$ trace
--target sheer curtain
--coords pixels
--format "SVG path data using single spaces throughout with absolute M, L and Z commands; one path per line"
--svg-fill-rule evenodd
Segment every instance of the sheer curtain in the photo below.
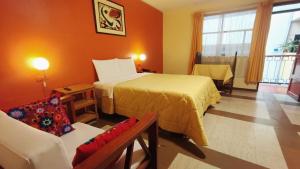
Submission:
M 234 56 L 236 51 L 239 56 L 249 56 L 250 47 L 253 27 L 255 18 L 255 10 L 248 10 L 246 11 L 236 12 L 221 14 L 219 15 L 207 16 L 204 18 L 203 31 L 203 53 L 202 51 L 203 56 Z
M 202 58 L 202 63 L 233 64 L 234 56 L 236 52 L 238 57 L 235 69 L 234 87 L 243 88 L 251 88 L 245 84 L 245 79 L 247 72 L 247 68 L 250 49 L 252 37 L 252 30 L 254 26 L 256 11 L 254 8 L 253 10 L 249 10 L 236 12 L 225 13 L 217 15 L 213 15 L 204 17 L 203 30 L 203 41 Z

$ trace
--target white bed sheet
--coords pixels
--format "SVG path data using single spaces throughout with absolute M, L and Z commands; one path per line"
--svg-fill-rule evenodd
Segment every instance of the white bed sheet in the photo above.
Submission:
M 123 76 L 115 79 L 111 79 L 111 81 L 107 82 L 104 83 L 99 81 L 95 82 L 94 81 L 94 86 L 96 90 L 101 90 L 102 96 L 109 97 L 107 98 L 113 99 L 113 90 L 114 86 L 118 84 L 119 83 L 124 82 L 126 81 L 135 79 L 146 75 L 153 74 L 151 73 L 137 73 L 135 74 L 130 75 L 126 76 Z

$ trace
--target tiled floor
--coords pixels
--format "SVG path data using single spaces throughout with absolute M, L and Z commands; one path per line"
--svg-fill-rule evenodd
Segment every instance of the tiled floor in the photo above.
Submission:
M 237 96 L 244 96 L 253 98 L 258 99 L 263 99 L 263 93 L 261 92 L 245 91 L 239 90 L 233 90 L 232 93 L 232 95 Z
M 296 125 L 300 125 L 300 106 L 296 106 L 290 105 L 280 104 L 285 113 L 292 124 Z
M 270 119 L 270 117 L 265 103 L 263 102 L 265 101 L 249 100 L 244 99 L 229 97 L 222 97 L 220 103 L 214 106 L 216 110 L 219 110 L 234 113 L 243 115 L 248 116 L 256 117 L 259 118 Z
M 259 86 L 258 91 L 270 92 L 272 93 L 285 94 L 287 91 L 288 85 L 286 84 L 278 85 L 280 84 L 272 84 L 264 83 L 260 83 Z
M 224 130 L 230 129 L 230 126 L 234 123 L 236 128 L 232 127 L 231 130 L 223 134 L 223 138 L 215 139 L 209 139 L 210 141 L 209 147 L 213 146 L 217 151 L 260 165 L 261 167 L 272 168 L 297 168 L 300 166 L 300 162 L 294 157 L 300 155 L 300 140 L 296 133 L 300 131 L 300 108 L 299 104 L 286 94 L 273 94 L 268 91 L 266 92 L 259 92 L 256 94 L 252 94 L 248 92 L 239 91 L 234 93 L 233 97 L 237 96 L 239 99 L 223 97 L 219 105 L 214 107 L 219 111 L 217 115 L 223 118 L 225 117 L 234 121 L 241 120 L 244 122 L 232 122 L 230 123 L 228 119 L 225 127 L 219 123 L 216 123 L 220 131 L 224 133 Z M 233 148 L 235 150 L 225 151 L 229 144 L 223 144 L 222 148 L 215 147 L 215 142 L 225 142 L 230 140 L 230 135 L 236 140 L 242 139 L 241 141 L 230 144 L 234 146 L 229 146 L 229 149 Z M 261 115 L 254 113 L 258 109 L 262 109 L 257 112 L 267 113 L 270 119 L 268 120 L 259 120 Z M 238 109 L 239 113 L 245 117 L 241 116 L 237 119 L 229 113 L 236 113 Z M 209 128 L 210 125 L 206 125 L 208 137 L 212 134 Z M 252 116 L 255 114 L 256 118 L 248 120 L 250 119 L 246 116 Z M 211 113 L 216 114 L 213 110 L 208 110 L 208 114 Z M 242 123 L 248 123 L 248 131 L 245 124 Z M 205 124 L 209 118 L 205 117 Z M 241 96 L 247 96 L 243 100 Z M 234 107 L 236 108 L 229 108 L 226 106 Z M 253 106 L 253 100 L 256 103 Z M 222 103 L 226 103 L 226 105 L 221 105 Z M 228 100 L 232 101 L 228 104 Z M 260 103 L 264 101 L 264 105 Z M 256 152 L 254 156 L 252 152 Z M 259 101 L 255 100 L 252 99 L 259 99 Z M 242 104 L 247 104 L 247 106 Z
M 273 95 L 277 101 L 282 102 L 299 103 L 296 101 L 296 100 L 289 96 L 285 94 L 273 94 Z
M 207 148 L 244 160 L 269 168 L 278 168 L 282 169 L 287 168 L 285 161 L 283 156 L 273 127 L 266 125 L 247 122 L 230 118 L 209 114 L 207 114 L 205 118 L 205 127 L 206 131 L 209 141 L 209 145 Z
M 203 162 L 191 157 L 187 155 L 181 154 L 183 153 L 178 153 L 173 161 L 170 166 L 169 169 L 199 169 L 197 168 L 206 169 L 219 169 L 219 168 L 209 164 Z
M 269 92 L 264 92 L 234 91 L 231 97 L 222 97 L 220 103 L 209 109 L 204 117 L 204 127 L 210 144 L 206 147 L 197 147 L 192 141 L 184 140 L 176 136 L 166 137 L 160 134 L 158 152 L 158 169 L 179 169 L 183 168 L 188 169 L 202 169 L 227 168 L 231 169 L 250 168 L 271 168 L 278 169 L 293 168 L 298 169 L 300 165 L 300 104 L 292 100 L 288 96 L 281 94 L 273 94 Z M 199 158 L 205 153 L 205 158 Z

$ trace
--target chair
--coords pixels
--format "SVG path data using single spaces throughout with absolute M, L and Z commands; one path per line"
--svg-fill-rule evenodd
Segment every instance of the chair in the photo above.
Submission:
M 0 164 L 0 168 L 8 169 L 12 168 L 17 169 L 64 169 L 73 168 L 71 162 L 75 154 L 77 147 L 92 138 L 104 132 L 104 130 L 81 123 L 76 123 L 72 125 L 75 129 L 75 130 L 60 137 L 41 131 L 12 118 L 0 111 Z M 107 144 L 100 150 L 75 167 L 77 169 L 107 168 L 111 164 L 113 163 L 112 168 L 157 168 L 157 118 L 155 113 L 148 113 L 134 126 Z M 145 144 L 139 145 L 137 139 L 141 140 L 140 134 L 144 131 L 148 133 L 148 141 L 149 149 Z M 123 151 L 123 154 L 120 159 L 115 162 L 115 160 Z M 123 150 L 127 148 L 126 152 Z
M 222 88 L 226 95 L 227 92 L 230 96 L 232 93 L 234 82 L 235 74 L 237 59 L 237 53 L 236 51 L 234 58 L 234 60 L 230 62 L 224 63 L 230 65 L 232 71 L 233 77 L 227 82 L 229 83 L 224 84 L 223 87 L 224 88 L 220 87 Z
M 195 60 L 195 64 L 201 64 L 202 53 L 201 52 L 197 52 L 196 55 Z

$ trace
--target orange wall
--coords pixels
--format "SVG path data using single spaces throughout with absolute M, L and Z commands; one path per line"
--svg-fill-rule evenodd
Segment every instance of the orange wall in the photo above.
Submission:
M 127 36 L 125 37 L 95 33 L 95 25 L 92 0 L 74 0 L 70 1 L 62 0 L 0 0 L 0 109 L 6 109 L 12 106 L 23 104 L 43 97 L 41 84 L 36 81 L 41 77 L 41 73 L 30 68 L 26 63 L 28 58 L 34 56 L 45 56 L 50 62 L 50 67 L 47 73 L 48 79 L 48 87 L 51 89 L 77 83 L 90 83 L 96 80 L 95 72 L 91 60 L 94 59 L 107 59 L 117 57 L 127 57 L 134 52 L 142 52 L 147 54 L 147 59 L 144 64 L 143 67 L 162 72 L 162 13 L 139 0 L 120 0 L 114 1 L 123 5 L 125 9 L 126 30 Z

